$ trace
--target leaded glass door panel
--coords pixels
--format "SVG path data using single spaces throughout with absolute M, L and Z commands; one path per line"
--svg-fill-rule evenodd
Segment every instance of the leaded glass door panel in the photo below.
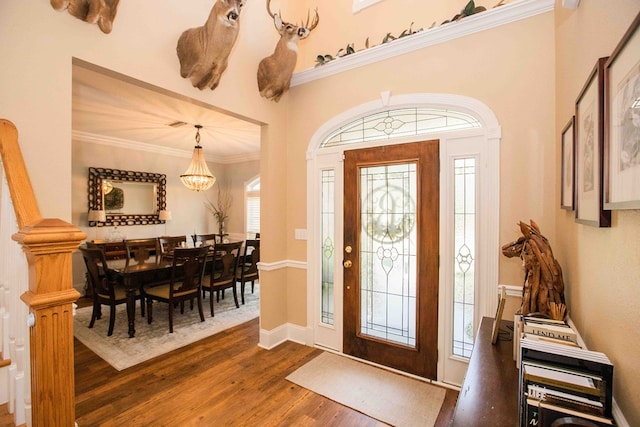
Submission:
M 344 192 L 344 247 L 342 252 L 344 271 L 344 352 L 348 354 L 428 378 L 437 378 L 437 337 L 439 225 L 439 141 L 423 142 L 345 151 Z

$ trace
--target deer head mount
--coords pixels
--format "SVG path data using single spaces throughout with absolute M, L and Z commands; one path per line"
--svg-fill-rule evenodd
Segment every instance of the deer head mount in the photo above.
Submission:
M 274 22 L 275 28 L 281 36 L 276 46 L 273 54 L 261 60 L 259 64 L 257 76 L 258 85 L 261 96 L 274 101 L 278 102 L 281 96 L 289 89 L 292 74 L 296 64 L 297 58 L 297 45 L 299 41 L 308 37 L 313 29 L 319 24 L 319 15 L 316 8 L 314 17 L 311 23 L 309 23 L 310 13 L 308 13 L 306 22 L 299 25 L 282 21 L 281 13 L 272 13 L 270 7 L 270 0 L 267 0 L 267 10 Z
M 88 23 L 97 24 L 102 32 L 106 34 L 111 33 L 113 22 L 116 16 L 119 0 L 50 0 L 51 5 L 56 11 L 66 10 L 73 16 Z
M 203 26 L 189 29 L 182 33 L 177 44 L 177 53 L 180 64 L 180 73 L 183 78 L 189 78 L 194 86 L 201 90 L 207 87 L 213 90 L 218 86 L 222 74 L 227 67 L 229 55 L 235 43 L 239 30 L 239 17 L 246 0 L 218 0 L 214 3 L 207 20 Z

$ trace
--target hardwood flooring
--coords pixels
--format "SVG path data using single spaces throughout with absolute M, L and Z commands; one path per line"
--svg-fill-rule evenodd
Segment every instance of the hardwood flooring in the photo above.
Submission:
M 76 416 L 78 426 L 357 426 L 380 426 L 385 425 L 376 420 L 284 380 L 288 374 L 320 354 L 321 350 L 288 341 L 269 351 L 258 347 L 259 323 L 256 319 L 144 363 L 118 372 L 76 339 L 75 346 Z M 435 426 L 442 427 L 449 425 L 458 393 L 447 389 L 445 400 Z

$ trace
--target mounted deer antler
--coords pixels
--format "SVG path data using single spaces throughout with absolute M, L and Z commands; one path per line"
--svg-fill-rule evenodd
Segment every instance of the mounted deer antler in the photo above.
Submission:
M 315 15 L 310 25 L 309 22 L 310 14 L 307 15 L 307 20 L 305 24 L 297 25 L 291 23 L 283 22 L 279 13 L 272 13 L 270 9 L 270 0 L 267 0 L 267 11 L 274 21 L 275 28 L 279 33 L 281 37 L 276 46 L 273 54 L 263 59 L 259 64 L 257 76 L 258 85 L 261 96 L 278 102 L 281 96 L 289 89 L 292 74 L 296 64 L 297 58 L 297 47 L 298 41 L 307 38 L 311 32 L 319 24 L 319 16 L 316 8 Z
M 217 0 L 211 10 L 208 18 L 204 26 L 189 29 L 183 32 L 178 41 L 176 50 L 180 64 L 180 73 L 183 78 L 189 78 L 194 86 L 201 90 L 208 86 L 212 90 L 218 86 L 221 76 L 228 64 L 228 57 L 235 43 L 239 30 L 239 17 L 241 9 L 247 0 Z
M 97 24 L 103 33 L 107 34 L 111 32 L 114 19 L 116 15 L 119 0 L 50 0 L 51 5 L 55 10 L 60 11 L 65 9 L 73 16 L 88 23 Z

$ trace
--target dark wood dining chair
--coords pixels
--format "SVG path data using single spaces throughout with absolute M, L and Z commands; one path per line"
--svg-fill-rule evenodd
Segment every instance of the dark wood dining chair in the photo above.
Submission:
M 93 242 L 86 242 L 87 246 L 91 246 L 89 245 L 92 244 L 101 249 L 105 255 L 106 261 L 126 259 L 126 249 L 124 241 L 118 241 L 108 242 L 100 240 L 93 240 Z
M 254 239 L 252 240 L 246 240 L 244 247 L 243 255 L 236 275 L 236 279 L 240 284 L 240 289 L 242 304 L 245 304 L 245 299 L 244 295 L 245 289 L 245 284 L 249 282 L 251 283 L 251 292 L 254 293 L 255 283 L 259 278 L 258 263 L 260 260 L 260 239 Z
M 233 295 L 236 308 L 239 308 L 236 286 L 236 275 L 241 252 L 242 242 L 235 242 L 231 243 L 219 243 L 214 246 L 214 255 L 212 261 L 213 268 L 205 276 L 202 287 L 204 293 L 209 291 L 211 316 L 214 317 L 214 291 L 216 294 L 216 300 L 218 303 L 220 292 L 230 288 L 233 290 Z
M 81 252 L 86 266 L 88 277 L 88 283 L 91 289 L 91 293 L 93 300 L 93 309 L 91 319 L 89 324 L 89 328 L 93 328 L 96 319 L 101 319 L 102 315 L 101 308 L 102 304 L 110 306 L 110 311 L 109 326 L 107 335 L 111 337 L 115 324 L 116 310 L 116 306 L 120 304 L 126 303 L 126 291 L 123 285 L 118 281 L 118 277 L 116 273 L 108 267 L 104 253 L 99 247 L 79 247 Z M 137 290 L 136 299 L 141 299 L 141 313 L 143 317 L 145 313 L 144 300 L 141 294 Z
M 187 235 L 181 236 L 163 236 L 158 238 L 159 246 L 162 259 L 166 259 L 170 257 L 175 249 L 182 247 L 186 247 Z
M 209 245 L 212 249 L 217 241 L 217 234 L 193 234 L 192 237 L 194 247 L 197 247 L 203 245 Z
M 132 264 L 155 263 L 157 264 L 160 260 L 160 255 L 161 253 L 159 243 L 157 238 L 143 238 L 141 239 L 128 239 L 124 241 L 126 250 L 126 266 Z
M 153 301 L 162 302 L 168 304 L 169 320 L 169 331 L 173 334 L 173 313 L 174 307 L 180 304 L 181 309 L 181 313 L 184 313 L 184 301 L 192 301 L 196 298 L 201 321 L 204 321 L 204 317 L 202 303 L 202 285 L 205 267 L 209 248 L 206 246 L 195 248 L 176 248 L 173 253 L 172 258 L 172 269 L 170 282 L 162 285 L 142 288 L 142 292 L 147 304 L 147 315 L 148 323 L 152 323 L 153 307 Z

